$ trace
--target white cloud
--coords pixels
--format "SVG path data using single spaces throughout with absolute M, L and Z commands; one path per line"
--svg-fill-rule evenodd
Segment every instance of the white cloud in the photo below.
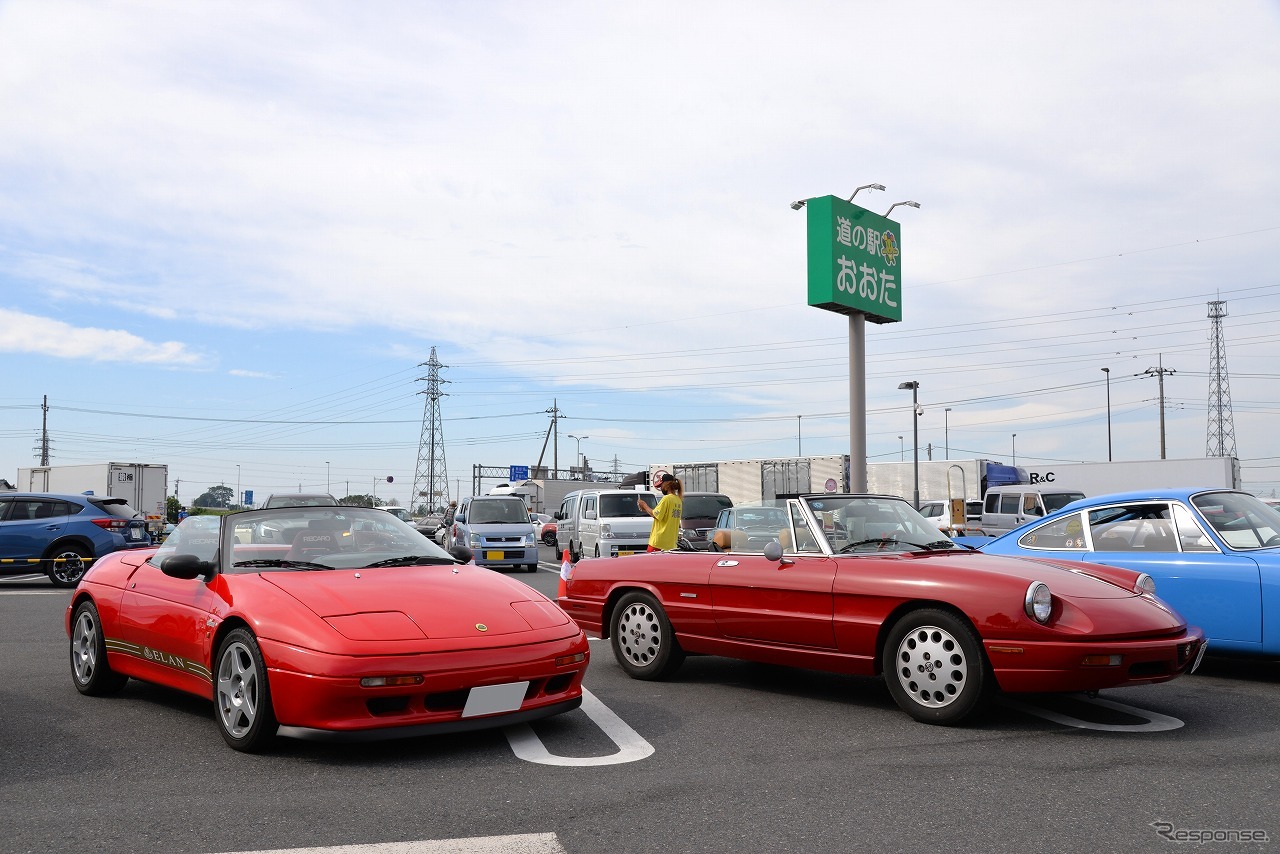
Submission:
M 36 354 L 64 359 L 110 362 L 142 363 L 180 367 L 198 366 L 203 358 L 179 342 L 152 343 L 127 331 L 73 326 L 58 320 L 0 308 L 0 352 Z

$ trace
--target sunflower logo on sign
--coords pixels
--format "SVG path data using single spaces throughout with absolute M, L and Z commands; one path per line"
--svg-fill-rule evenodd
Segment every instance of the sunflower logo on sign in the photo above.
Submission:
M 882 256 L 891 265 L 895 265 L 899 254 L 899 250 L 895 235 L 891 232 L 885 231 L 882 235 L 881 241 L 882 245 Z

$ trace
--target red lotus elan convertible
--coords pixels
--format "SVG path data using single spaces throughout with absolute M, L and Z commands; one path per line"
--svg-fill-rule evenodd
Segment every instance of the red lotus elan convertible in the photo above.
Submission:
M 117 552 L 95 563 L 80 582 L 66 614 L 73 682 L 82 694 L 101 695 L 119 691 L 131 676 L 212 699 L 221 736 L 235 750 L 258 751 L 278 732 L 305 737 L 394 737 L 508 725 L 578 708 L 589 655 L 585 633 L 553 603 L 526 585 L 451 556 L 406 523 L 381 510 L 341 506 L 286 508 L 187 518 L 158 549 Z
M 1165 681 L 1195 669 L 1206 649 L 1202 634 L 1154 595 L 1154 584 L 1148 575 L 1113 567 L 993 556 L 957 547 L 902 499 L 884 496 L 824 494 L 779 501 L 781 527 L 767 544 L 756 532 L 720 532 L 712 552 L 671 552 L 582 561 L 572 568 L 560 605 L 583 627 L 611 640 L 618 663 L 634 679 L 661 679 L 679 667 L 688 652 L 854 674 L 882 674 L 897 705 L 921 722 L 952 725 L 971 715 L 994 692 L 1075 692 Z

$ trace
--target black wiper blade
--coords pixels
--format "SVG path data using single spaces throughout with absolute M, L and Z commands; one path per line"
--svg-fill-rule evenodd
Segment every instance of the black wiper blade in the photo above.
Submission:
M 444 565 L 457 563 L 454 559 L 422 555 L 407 555 L 378 561 L 366 565 L 361 568 L 369 568 L 422 565 Z
M 878 546 L 877 550 L 884 550 L 888 548 L 901 546 L 926 550 L 933 550 L 932 546 L 939 546 L 943 543 L 950 543 L 950 541 L 941 541 L 926 545 L 899 539 L 890 535 L 889 537 L 869 538 L 850 543 L 841 548 L 838 553 L 846 553 L 861 546 L 874 544 Z
M 288 559 L 256 559 L 254 560 L 242 561 L 233 563 L 233 567 L 267 568 L 272 567 L 280 568 L 330 570 L 334 567 L 311 562 Z

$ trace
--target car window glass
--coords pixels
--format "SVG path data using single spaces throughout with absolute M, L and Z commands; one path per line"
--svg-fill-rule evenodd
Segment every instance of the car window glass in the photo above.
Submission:
M 1242 493 L 1223 492 L 1201 494 L 1193 497 L 1192 502 L 1204 518 L 1231 549 L 1248 550 L 1280 545 L 1280 518 L 1256 497 Z
M 477 500 L 472 503 L 469 512 L 469 524 L 504 524 L 529 523 L 528 512 L 521 501 L 499 500 Z
M 1019 545 L 1026 548 L 1084 551 L 1086 547 L 1083 523 L 1079 514 L 1073 514 L 1044 524 L 1023 535 L 1018 541 Z
M 642 497 L 651 508 L 657 505 L 658 500 L 655 495 L 647 493 L 629 493 L 627 494 L 604 494 L 599 497 L 599 515 L 603 518 L 641 518 L 647 515 L 639 507 L 638 500 Z
M 1145 551 L 1169 552 L 1178 550 L 1170 523 L 1170 509 L 1167 503 L 1144 502 L 1126 505 L 1118 505 L 1092 510 L 1088 515 L 1094 552 Z
M 1023 495 L 1022 512 L 1029 515 L 1044 515 L 1040 510 L 1039 497 L 1036 493 L 1026 493 Z
M 1018 513 L 1019 508 L 1020 494 L 1005 494 L 1000 496 L 1000 503 L 999 512 L 1003 514 L 1014 515 Z
M 1054 512 L 1062 508 L 1075 501 L 1085 498 L 1084 494 L 1080 492 L 1059 492 L 1057 493 L 1043 493 L 1040 497 L 1044 503 L 1042 505 L 1045 512 L 1050 513 Z
M 1216 552 L 1217 548 L 1203 531 L 1194 519 L 1192 513 L 1184 506 L 1180 504 L 1174 506 L 1174 520 L 1177 530 L 1177 534 L 1182 551 L 1189 552 Z
M 814 534 L 799 507 L 792 505 L 790 515 L 791 526 L 781 532 L 780 539 L 785 554 L 821 553 L 821 548 Z

